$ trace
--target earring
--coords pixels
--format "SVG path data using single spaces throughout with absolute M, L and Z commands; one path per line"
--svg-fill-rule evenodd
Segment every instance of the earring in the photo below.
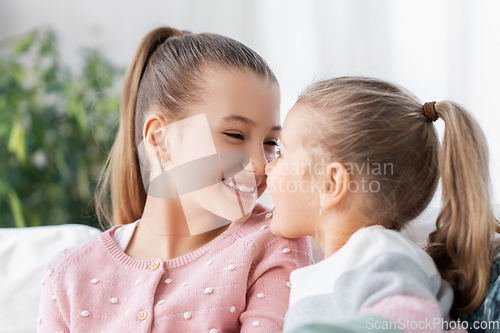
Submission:
M 322 208 L 320 208 L 319 211 L 319 216 L 322 216 L 323 214 Z
M 162 169 L 166 168 L 165 167 L 165 165 L 163 159 L 163 158 L 161 158 Z

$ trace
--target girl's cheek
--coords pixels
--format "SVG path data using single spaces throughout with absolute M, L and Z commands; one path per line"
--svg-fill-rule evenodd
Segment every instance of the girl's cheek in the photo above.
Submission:
M 273 172 L 267 175 L 267 188 L 272 197 L 276 191 L 276 174 L 277 173 Z
M 272 172 L 277 162 L 275 158 L 274 160 L 270 161 L 265 167 L 265 172 L 268 177 L 269 177 L 269 176 Z

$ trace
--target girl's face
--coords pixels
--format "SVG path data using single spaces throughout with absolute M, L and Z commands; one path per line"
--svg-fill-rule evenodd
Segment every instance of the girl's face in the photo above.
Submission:
M 318 189 L 314 187 L 314 182 L 309 175 L 315 172 L 315 167 L 309 159 L 307 152 L 301 142 L 301 138 L 306 137 L 311 134 L 306 133 L 303 124 L 307 119 L 300 110 L 303 106 L 295 105 L 289 112 L 285 120 L 282 132 L 280 136 L 280 156 L 266 167 L 266 173 L 268 177 L 268 188 L 275 205 L 271 227 L 272 234 L 289 238 L 295 238 L 312 234 L 311 228 L 314 224 L 315 217 L 318 213 L 317 207 L 319 207 L 315 193 Z
M 219 180 L 214 185 L 203 188 L 180 197 L 186 215 L 185 203 L 189 202 L 191 207 L 197 207 L 201 211 L 205 210 L 230 221 L 245 221 L 251 213 L 257 199 L 267 188 L 265 168 L 268 163 L 276 158 L 278 137 L 281 130 L 279 114 L 280 100 L 279 86 L 250 72 L 242 71 L 223 71 L 207 70 L 204 80 L 202 102 L 188 108 L 188 119 L 203 119 L 205 115 L 208 127 L 205 133 L 202 125 L 197 127 L 189 126 L 180 129 L 182 139 L 170 145 L 170 162 L 175 166 L 182 165 L 189 161 L 211 156 L 218 157 L 221 166 L 217 171 L 213 167 L 208 169 L 201 165 L 201 169 L 208 177 Z M 239 163 L 239 171 L 231 177 L 225 177 L 224 173 L 228 174 L 228 169 Z M 231 153 L 225 155 L 220 152 L 243 152 L 238 154 Z M 240 156 L 247 156 L 245 160 Z

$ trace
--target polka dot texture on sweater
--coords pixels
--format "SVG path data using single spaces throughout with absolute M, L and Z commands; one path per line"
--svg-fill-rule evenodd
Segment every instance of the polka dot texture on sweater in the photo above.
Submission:
M 237 329 L 259 332 L 280 331 L 287 306 L 290 289 L 287 283 L 292 270 L 309 264 L 311 259 L 307 240 L 292 240 L 273 236 L 268 227 L 272 213 L 263 210 L 244 223 L 235 223 L 218 237 L 198 250 L 181 257 L 165 261 L 155 258 L 148 260 L 137 260 L 130 257 L 117 247 L 112 238 L 115 227 L 79 247 L 68 249 L 63 256 L 56 257 L 47 267 L 42 292 L 39 324 L 43 332 L 66 332 L 79 333 L 112 331 L 127 332 L 163 332 L 165 327 L 176 327 L 179 332 L 220 332 L 233 331 Z M 287 254 L 284 249 L 291 250 Z

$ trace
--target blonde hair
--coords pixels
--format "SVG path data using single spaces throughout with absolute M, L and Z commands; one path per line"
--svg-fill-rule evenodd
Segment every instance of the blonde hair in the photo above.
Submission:
M 106 228 L 116 224 L 127 224 L 139 219 L 142 215 L 147 197 L 141 177 L 137 148 L 142 139 L 144 122 L 155 110 L 160 110 L 168 119 L 174 121 L 186 117 L 185 106 L 193 103 L 200 102 L 203 97 L 203 74 L 207 67 L 219 70 L 248 70 L 277 84 L 275 76 L 265 61 L 255 52 L 241 43 L 227 37 L 208 33 L 194 34 L 169 27 L 160 27 L 147 34 L 142 40 L 136 50 L 126 74 L 120 110 L 121 114 L 118 133 L 100 178 L 95 196 L 97 214 L 102 227 Z
M 314 146 L 319 147 L 323 158 L 353 164 L 371 163 L 381 165 L 392 164 L 391 174 L 370 172 L 368 168 L 353 168 L 352 175 L 354 180 L 376 181 L 379 185 L 378 193 L 363 193 L 365 201 L 364 214 L 371 217 L 373 222 L 397 230 L 416 217 L 427 207 L 435 192 L 441 174 L 443 206 L 436 222 L 436 229 L 430 236 L 427 251 L 434 260 L 443 278 L 451 284 L 455 294 L 454 309 L 459 312 L 471 312 L 482 303 L 488 285 L 491 265 L 496 249 L 494 234 L 500 230 L 498 221 L 494 218 L 491 202 L 487 144 L 483 133 L 477 123 L 467 111 L 456 103 L 446 101 L 435 104 L 436 113 L 445 123 L 445 132 L 442 149 L 433 122 L 424 115 L 422 104 L 416 97 L 401 87 L 374 78 L 352 77 L 343 77 L 314 83 L 299 97 L 297 104 L 305 105 L 314 115 L 308 126 L 314 129 L 315 136 L 309 137 L 302 136 L 303 145 L 312 151 Z M 311 157 L 317 161 L 318 152 Z

